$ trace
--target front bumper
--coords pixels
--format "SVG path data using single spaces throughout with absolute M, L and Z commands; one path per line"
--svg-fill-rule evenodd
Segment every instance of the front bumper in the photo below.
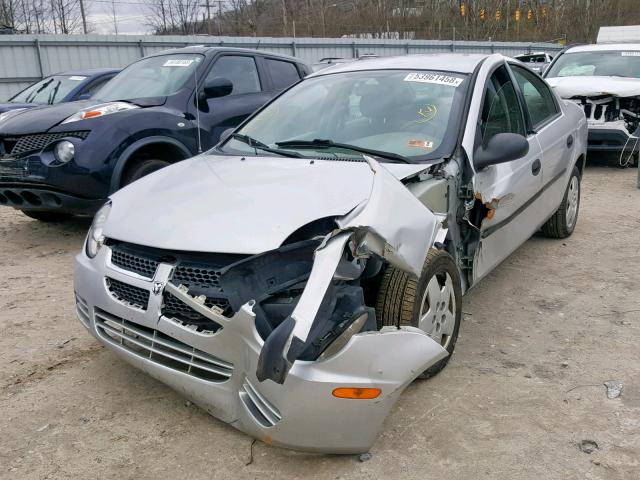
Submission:
M 80 215 L 85 214 L 94 214 L 106 201 L 106 199 L 89 199 L 83 198 L 51 189 L 44 185 L 22 183 L 4 183 L 0 178 L 0 205 L 9 206 L 21 210 L 56 211 Z
M 592 151 L 607 152 L 619 152 L 626 149 L 636 148 L 637 137 L 630 134 L 624 126 L 622 122 L 594 123 L 588 123 L 588 150 Z M 617 123 L 621 123 L 621 125 L 614 125 Z
M 64 165 L 49 165 L 50 159 L 45 154 L 52 156 L 51 152 L 42 152 L 20 158 L 4 157 L 0 159 L 0 204 L 23 210 L 34 210 L 55 211 L 76 214 L 93 214 L 106 202 L 107 185 L 96 172 L 91 172 L 77 165 L 74 160 Z
M 409 327 L 356 334 L 339 353 L 327 359 L 313 362 L 295 361 L 283 385 L 267 380 L 259 383 L 255 374 L 263 342 L 256 329 L 250 301 L 230 318 L 207 311 L 206 314 L 223 327 L 214 333 L 195 331 L 161 314 L 162 290 L 166 289 L 193 308 L 206 310 L 185 293 L 168 282 L 173 266 L 162 262 L 151 280 L 111 265 L 111 250 L 105 246 L 93 260 L 82 253 L 76 257 L 75 278 L 76 306 L 79 319 L 95 337 L 125 360 L 178 391 L 219 419 L 266 443 L 299 450 L 330 453 L 361 453 L 369 450 L 381 427 L 384 419 L 404 389 L 417 375 L 447 355 L 445 350 L 420 330 Z M 149 301 L 145 310 L 120 301 L 108 289 L 107 277 L 148 292 Z M 381 396 L 372 400 L 341 399 L 333 396 L 331 391 L 341 387 L 381 388 Z

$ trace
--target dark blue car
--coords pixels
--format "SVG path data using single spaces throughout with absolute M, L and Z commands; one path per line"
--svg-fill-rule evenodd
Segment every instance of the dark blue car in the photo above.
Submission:
M 92 214 L 103 204 L 111 193 L 145 175 L 172 163 L 188 158 L 215 145 L 224 131 L 236 126 L 270 99 L 311 72 L 311 68 L 297 59 L 261 51 L 215 47 L 187 47 L 161 52 L 141 59 L 126 68 L 88 100 L 20 111 L 0 121 L 0 204 L 21 210 L 28 216 L 44 221 L 60 220 L 73 214 Z
M 108 81 L 118 73 L 121 69 L 91 69 L 66 72 L 49 76 L 28 87 L 12 97 L 5 103 L 0 103 L 0 113 L 18 109 L 22 109 L 86 99 L 88 99 Z

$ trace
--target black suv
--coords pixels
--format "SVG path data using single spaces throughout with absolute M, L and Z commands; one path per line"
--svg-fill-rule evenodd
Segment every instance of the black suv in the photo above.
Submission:
M 311 72 L 311 68 L 297 59 L 260 51 L 227 48 L 188 47 L 161 52 L 144 58 L 130 65 L 97 92 L 91 100 L 68 103 L 22 111 L 0 121 L 0 205 L 7 205 L 23 211 L 28 216 L 45 221 L 59 220 L 74 214 L 92 214 L 105 202 L 109 194 L 145 175 L 174 162 L 185 159 L 214 146 L 224 131 L 237 125 L 275 95 Z

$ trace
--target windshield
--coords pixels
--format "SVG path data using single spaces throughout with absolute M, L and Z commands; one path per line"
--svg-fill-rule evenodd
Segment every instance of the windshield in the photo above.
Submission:
M 294 150 L 302 156 L 333 155 L 356 155 L 362 157 L 363 153 L 347 149 L 345 145 L 402 156 L 413 161 L 422 161 L 439 158 L 452 153 L 457 138 L 458 124 L 467 82 L 464 75 L 430 71 L 382 70 L 330 74 L 306 79 L 280 96 L 254 117 L 220 148 L 223 153 L 261 155 L 270 153 L 255 147 L 259 145 L 290 151 Z M 242 136 L 249 137 L 254 141 L 248 142 Z M 325 148 L 312 148 L 322 144 Z M 323 140 L 309 145 L 314 140 Z M 341 144 L 340 148 L 331 144 Z
M 9 100 L 10 103 L 54 104 L 62 101 L 71 91 L 82 83 L 88 77 L 82 76 L 68 76 L 57 75 L 48 77 L 20 92 Z
M 635 78 L 640 78 L 640 51 L 593 51 L 589 52 L 569 53 L 561 55 L 546 73 L 545 77 L 586 76 L 615 76 Z
M 178 91 L 190 80 L 194 81 L 194 70 L 204 61 L 204 56 L 199 54 L 170 54 L 146 58 L 132 64 L 117 75 L 100 90 L 95 94 L 95 98 L 104 101 L 112 101 L 167 96 L 174 94 Z

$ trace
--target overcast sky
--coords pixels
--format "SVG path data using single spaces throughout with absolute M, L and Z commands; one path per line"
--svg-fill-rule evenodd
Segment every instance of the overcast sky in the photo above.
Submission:
M 118 34 L 146 34 L 151 33 L 151 29 L 145 25 L 147 13 L 144 6 L 135 3 L 142 3 L 141 0 L 132 0 L 134 4 L 127 4 L 122 0 L 117 0 L 115 6 Z M 115 32 L 112 9 L 112 4 L 105 1 L 99 1 L 92 2 L 88 0 L 87 19 L 91 27 L 92 33 L 107 34 L 114 34 Z

